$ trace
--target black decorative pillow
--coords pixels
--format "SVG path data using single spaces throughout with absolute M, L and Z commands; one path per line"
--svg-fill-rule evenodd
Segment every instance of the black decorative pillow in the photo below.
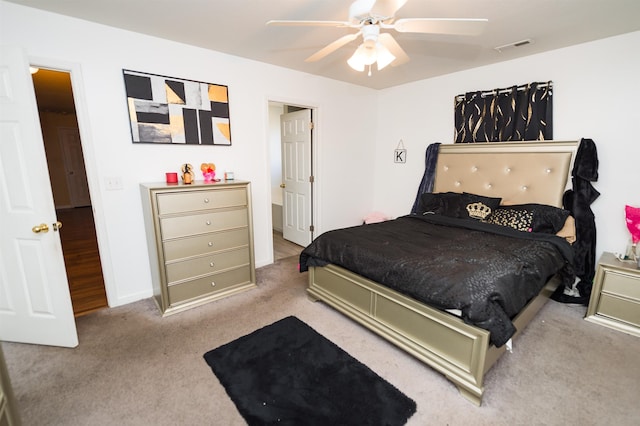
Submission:
M 424 193 L 421 197 L 420 210 L 425 214 L 438 214 L 454 218 L 475 219 L 486 219 L 499 205 L 502 198 L 496 198 L 481 196 L 475 194 L 465 193 L 445 192 L 447 193 Z
M 527 204 L 505 206 L 501 206 L 490 216 L 484 220 L 486 222 L 511 227 L 520 231 L 548 233 L 555 234 L 561 230 L 570 212 L 566 210 L 548 205 L 531 203 Z
M 486 219 L 483 220 L 484 222 L 513 228 L 519 231 L 532 232 L 533 216 L 533 212 L 525 210 L 502 207 L 497 209 L 493 214 Z
M 445 200 L 449 198 L 457 199 L 463 195 L 459 193 L 449 192 L 444 193 L 423 193 L 420 198 L 419 211 L 425 214 L 444 214 L 445 204 Z
M 468 204 L 464 207 L 469 218 L 481 220 L 485 219 L 491 215 L 495 210 L 499 208 L 502 199 L 497 197 L 488 197 L 464 192 L 463 194 L 467 197 Z

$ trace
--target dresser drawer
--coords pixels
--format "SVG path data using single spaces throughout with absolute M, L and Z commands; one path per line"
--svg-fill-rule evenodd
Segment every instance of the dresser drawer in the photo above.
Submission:
M 172 305 L 190 300 L 190 299 L 199 298 L 225 290 L 236 285 L 247 283 L 251 281 L 250 266 L 240 268 L 186 282 L 176 285 L 172 285 L 168 287 L 169 303 Z
M 166 264 L 166 271 L 167 281 L 169 285 L 176 282 L 189 279 L 198 276 L 215 273 L 226 269 L 244 265 L 250 263 L 249 247 L 239 249 L 210 255 L 193 259 Z
M 163 241 L 169 239 L 219 231 L 232 228 L 246 227 L 248 224 L 248 216 L 246 208 L 225 211 L 197 214 L 165 218 L 160 218 L 160 224 Z
M 631 276 L 611 271 L 606 271 L 602 291 L 604 292 L 632 298 L 640 301 L 640 282 L 638 279 Z
M 249 244 L 249 237 L 248 228 L 240 228 L 234 230 L 218 232 L 166 241 L 163 244 L 165 261 L 171 261 L 237 247 L 246 246 Z
M 597 308 L 598 314 L 623 321 L 640 328 L 640 302 L 635 301 L 622 298 L 612 295 L 602 294 Z
M 208 190 L 194 191 L 175 193 L 165 193 L 157 195 L 158 212 L 160 215 L 173 214 L 194 211 L 208 210 L 214 208 L 221 208 L 247 205 L 246 191 L 243 189 L 219 189 L 215 190 Z

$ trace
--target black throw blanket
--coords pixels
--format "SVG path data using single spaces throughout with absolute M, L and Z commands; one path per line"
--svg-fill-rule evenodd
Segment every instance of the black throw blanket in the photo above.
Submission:
M 575 286 L 579 292 L 579 296 L 566 294 L 565 289 L 572 290 L 574 283 L 569 284 L 555 292 L 552 298 L 557 301 L 565 303 L 577 303 L 587 305 L 589 301 L 596 267 L 596 233 L 595 216 L 590 206 L 601 194 L 593 187 L 592 182 L 598 181 L 598 168 L 599 164 L 596 145 L 592 139 L 582 139 L 578 148 L 572 172 L 572 189 L 566 191 L 563 198 L 564 207 L 568 210 L 575 219 L 576 233 L 576 240 L 573 245 L 574 257 L 573 265 L 575 274 L 579 281 Z
M 425 170 L 417 192 L 417 194 L 410 214 L 417 214 L 419 209 L 421 195 L 426 192 L 432 192 L 434 184 L 438 155 L 441 143 L 438 142 L 428 145 L 425 155 Z
M 572 261 L 572 247 L 563 239 L 550 234 L 520 232 L 510 228 L 472 220 L 458 219 L 437 215 L 412 215 L 385 222 L 330 231 L 320 236 L 300 253 L 300 269 L 303 273 L 310 266 L 323 266 L 329 263 L 340 266 L 415 299 L 440 309 L 459 309 L 465 322 L 491 331 L 491 343 L 497 346 L 504 345 L 516 330 L 511 320 L 544 286 L 548 280 Z

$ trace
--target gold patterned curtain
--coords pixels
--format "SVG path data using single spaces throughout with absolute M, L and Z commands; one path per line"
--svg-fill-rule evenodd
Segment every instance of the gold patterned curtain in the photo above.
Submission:
M 525 140 L 553 140 L 552 123 L 552 81 L 544 83 L 535 82 L 524 85 L 501 89 L 472 92 L 456 96 L 455 103 L 455 143 L 491 142 Z

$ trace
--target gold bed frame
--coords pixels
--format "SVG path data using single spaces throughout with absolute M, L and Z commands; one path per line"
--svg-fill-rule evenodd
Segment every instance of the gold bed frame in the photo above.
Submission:
M 506 345 L 497 348 L 489 342 L 490 333 L 486 330 L 464 323 L 459 317 L 431 307 L 335 265 L 329 265 L 322 267 L 310 267 L 308 294 L 311 299 L 322 301 L 386 339 L 443 374 L 456 385 L 463 396 L 479 406 L 482 400 L 484 375 L 506 350 Z M 440 144 L 434 188 L 434 192 L 456 191 L 491 196 L 501 196 L 504 204 L 539 203 L 561 207 L 563 193 L 567 189 L 578 142 L 549 141 L 545 142 L 482 143 L 478 144 Z M 536 298 L 532 299 L 513 320 L 518 335 L 546 302 L 559 284 L 559 279 L 554 276 Z

